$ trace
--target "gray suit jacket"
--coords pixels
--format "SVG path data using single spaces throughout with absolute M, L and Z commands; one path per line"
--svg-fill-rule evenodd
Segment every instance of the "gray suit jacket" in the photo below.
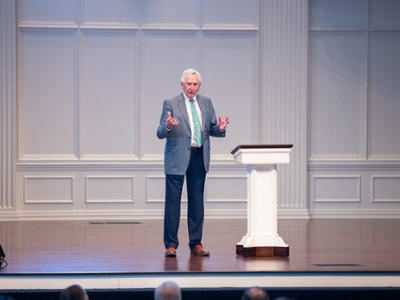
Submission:
M 191 136 L 190 122 L 183 93 L 167 99 L 164 102 L 161 118 L 156 135 L 161 139 L 166 138 L 164 162 L 164 166 L 165 174 L 174 175 L 185 175 L 190 160 Z M 210 136 L 221 137 L 225 137 L 225 132 L 220 131 L 217 117 L 210 98 L 197 94 L 197 100 L 201 111 L 202 119 L 203 153 L 203 159 L 206 172 L 209 172 L 210 154 Z M 171 112 L 171 116 L 175 118 L 179 121 L 178 125 L 173 127 L 169 132 L 165 127 L 168 116 L 168 111 Z

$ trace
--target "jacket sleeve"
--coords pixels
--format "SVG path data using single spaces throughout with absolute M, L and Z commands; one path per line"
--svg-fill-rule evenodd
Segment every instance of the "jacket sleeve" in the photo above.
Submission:
M 168 100 L 164 100 L 164 102 L 161 116 L 159 125 L 157 131 L 157 137 L 160 139 L 166 138 L 169 134 L 170 131 L 167 130 L 166 125 L 167 120 L 168 116 L 168 111 L 171 111 L 170 106 L 170 104 Z
M 225 137 L 225 134 L 226 130 L 225 130 L 221 132 L 216 114 L 213 106 L 211 101 L 211 99 L 209 103 L 210 119 L 210 123 L 211 121 L 210 128 L 210 133 L 209 131 L 210 136 L 219 137 Z

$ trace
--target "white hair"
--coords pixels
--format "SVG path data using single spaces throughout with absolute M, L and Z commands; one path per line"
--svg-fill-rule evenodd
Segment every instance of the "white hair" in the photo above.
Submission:
M 198 76 L 200 84 L 202 82 L 202 78 L 199 72 L 193 69 L 188 69 L 184 71 L 182 76 L 181 81 L 183 83 L 185 83 L 186 79 L 186 76 L 190 74 L 194 75 L 195 73 Z
M 157 287 L 154 294 L 155 300 L 181 300 L 181 291 L 179 287 L 175 282 L 171 281 L 167 281 Z

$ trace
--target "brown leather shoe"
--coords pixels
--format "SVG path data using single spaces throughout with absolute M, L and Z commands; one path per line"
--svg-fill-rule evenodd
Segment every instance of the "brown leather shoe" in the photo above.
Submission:
M 191 248 L 191 255 L 204 256 L 209 256 L 210 254 L 211 253 L 207 250 L 203 249 L 202 245 L 200 244 L 196 245 L 192 250 Z
M 166 249 L 165 254 L 166 257 L 176 257 L 176 248 L 170 247 Z

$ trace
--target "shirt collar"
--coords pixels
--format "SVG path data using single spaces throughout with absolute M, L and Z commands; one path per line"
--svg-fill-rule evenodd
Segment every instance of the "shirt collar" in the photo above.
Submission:
M 186 95 L 184 92 L 183 94 L 185 101 L 191 102 L 190 101 L 190 100 Z M 195 103 L 196 101 L 197 103 L 197 93 L 193 99 Z

